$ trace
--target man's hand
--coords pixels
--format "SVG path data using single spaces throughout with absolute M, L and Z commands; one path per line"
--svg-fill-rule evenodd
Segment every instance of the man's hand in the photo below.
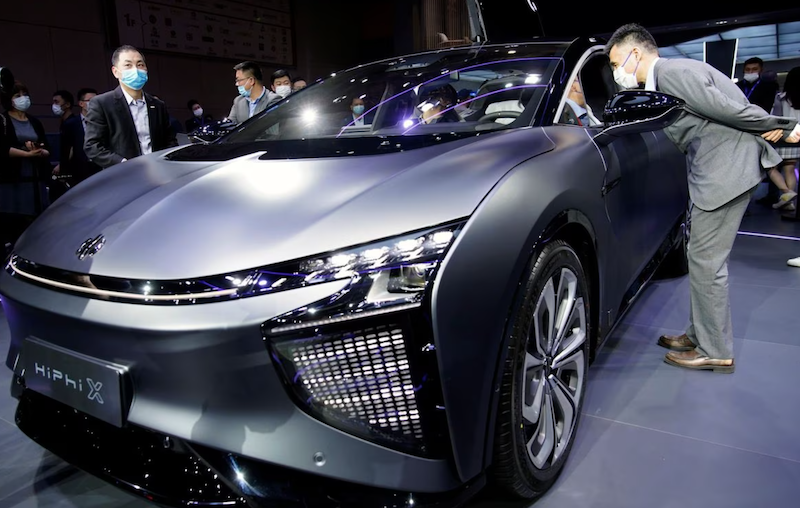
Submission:
M 59 175 L 60 173 L 60 163 L 53 168 L 52 173 L 54 175 Z
M 776 130 L 769 131 L 761 134 L 761 137 L 770 142 L 775 142 L 780 141 L 783 137 L 784 133 L 784 129 L 774 129 Z

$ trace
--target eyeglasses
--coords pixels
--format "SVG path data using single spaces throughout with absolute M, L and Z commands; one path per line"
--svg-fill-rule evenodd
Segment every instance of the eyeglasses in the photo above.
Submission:
M 238 79 L 235 80 L 235 86 L 237 86 L 246 81 L 247 80 L 252 78 L 252 76 L 248 77 L 245 77 Z

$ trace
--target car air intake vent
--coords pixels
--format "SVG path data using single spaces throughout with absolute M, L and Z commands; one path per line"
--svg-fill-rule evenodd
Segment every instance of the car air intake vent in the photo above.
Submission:
M 388 441 L 410 445 L 421 442 L 423 435 L 420 413 L 406 349 L 406 337 L 403 329 L 395 324 L 357 331 L 317 336 L 312 338 L 279 343 L 274 345 L 287 379 L 296 395 L 327 422 L 338 427 L 344 426 L 357 433 L 377 434 Z

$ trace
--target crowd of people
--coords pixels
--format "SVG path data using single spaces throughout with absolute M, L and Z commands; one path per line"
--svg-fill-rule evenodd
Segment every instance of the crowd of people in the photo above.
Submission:
M 94 88 L 82 88 L 74 96 L 69 90 L 56 90 L 52 96 L 52 113 L 60 119 L 58 146 L 52 148 L 41 121 L 29 113 L 31 99 L 28 87 L 23 82 L 16 82 L 10 90 L 4 90 L 0 154 L 0 246 L 11 244 L 44 209 L 68 189 L 104 169 L 135 157 L 178 145 L 176 134 L 193 132 L 216 122 L 197 99 L 190 99 L 186 105 L 190 117 L 183 123 L 171 116 L 163 100 L 143 90 L 149 78 L 145 56 L 136 48 L 125 44 L 113 52 L 111 70 L 120 85 L 113 90 L 100 94 Z M 304 78 L 291 76 L 286 70 L 276 70 L 265 84 L 261 68 L 257 63 L 247 61 L 234 66 L 235 86 L 238 92 L 227 117 L 221 120 L 238 124 L 259 113 L 270 105 L 307 86 Z
M 624 25 L 611 37 L 607 50 L 614 77 L 621 88 L 637 88 L 668 93 L 686 101 L 688 111 L 665 131 L 670 138 L 688 157 L 692 231 L 688 249 L 691 302 L 689 325 L 684 335 L 660 337 L 659 344 L 670 349 L 665 361 L 680 367 L 733 372 L 732 333 L 727 281 L 727 264 L 736 234 L 765 170 L 777 193 L 770 198 L 775 209 L 795 208 L 799 147 L 773 147 L 771 142 L 800 142 L 800 67 L 789 71 L 782 91 L 765 75 L 761 59 L 751 59 L 744 63 L 744 79 L 737 84 L 704 62 L 685 59 L 660 59 L 654 37 L 639 25 Z M 176 133 L 199 129 L 215 121 L 195 98 L 186 103 L 191 116 L 184 124 L 171 117 L 164 102 L 143 90 L 149 78 L 145 56 L 133 46 L 121 46 L 112 55 L 112 72 L 120 86 L 103 94 L 85 87 L 74 96 L 66 89 L 53 92 L 52 113 L 61 118 L 58 163 L 52 168 L 47 137 L 41 122 L 27 113 L 32 102 L 26 85 L 17 83 L 4 95 L 0 155 L 7 158 L 0 173 L 0 211 L 3 215 L 3 243 L 12 242 L 55 196 L 45 177 L 70 175 L 73 185 L 104 169 L 142 155 L 177 145 Z M 307 85 L 302 78 L 294 78 L 285 70 L 275 71 L 266 83 L 259 64 L 244 61 L 233 68 L 237 95 L 225 120 L 239 124 Z M 422 121 L 432 121 L 446 107 L 458 101 L 454 89 L 448 94 L 443 91 L 424 103 Z M 364 99 L 354 98 L 344 125 L 360 125 L 366 122 Z M 580 89 L 572 89 L 568 98 L 579 121 L 598 123 L 576 102 Z M 800 266 L 800 257 L 788 260 L 790 266 Z M 80 108 L 79 116 L 73 113 L 74 105 Z

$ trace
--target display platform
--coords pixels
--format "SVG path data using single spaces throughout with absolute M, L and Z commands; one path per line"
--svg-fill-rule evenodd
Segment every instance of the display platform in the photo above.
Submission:
M 688 278 L 655 281 L 644 292 L 592 365 L 583 417 L 575 447 L 559 482 L 533 508 L 716 506 L 742 507 L 794 505 L 800 493 L 800 442 L 797 438 L 797 423 L 800 419 L 800 368 L 800 269 L 786 266 L 786 260 L 800 255 L 800 224 L 781 220 L 775 211 L 754 205 L 744 221 L 732 255 L 729 276 L 736 354 L 736 372 L 731 376 L 677 369 L 662 362 L 665 351 L 655 344 L 659 334 L 682 332 L 688 315 Z M 3 367 L 0 371 L 0 506 L 5 508 L 42 507 L 148 508 L 153 506 L 67 465 L 29 440 L 13 425 L 16 402 L 8 394 L 11 372 Z M 485 490 L 468 508 L 527 508 L 527 504 L 501 502 Z M 5 354 L 9 340 L 6 319 L 0 312 L 0 350 Z

